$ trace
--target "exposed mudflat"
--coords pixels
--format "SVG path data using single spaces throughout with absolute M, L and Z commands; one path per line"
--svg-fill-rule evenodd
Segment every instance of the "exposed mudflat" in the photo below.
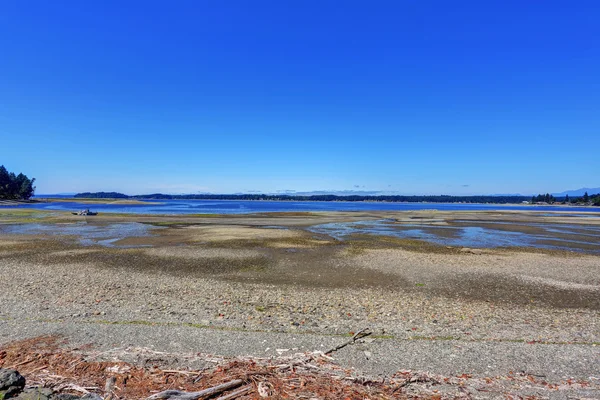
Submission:
M 134 344 L 136 337 L 145 337 L 143 345 L 170 351 L 198 351 L 228 355 L 277 355 L 276 348 L 301 348 L 314 350 L 366 325 L 375 331 L 374 341 L 342 350 L 336 358 L 368 374 L 390 373 L 393 369 L 425 369 L 433 373 L 507 374 L 509 370 L 531 370 L 556 378 L 597 376 L 600 351 L 600 257 L 577 248 L 572 251 L 522 247 L 464 248 L 415 239 L 365 233 L 347 235 L 342 241 L 309 227 L 322 224 L 386 220 L 398 225 L 419 221 L 425 230 L 439 226 L 514 225 L 520 231 L 546 229 L 535 224 L 549 224 L 584 233 L 600 227 L 600 218 L 529 215 L 525 213 L 425 212 L 377 213 L 348 213 L 274 214 L 218 217 L 102 216 L 86 219 L 94 231 L 113 224 L 140 224 L 148 228 L 145 235 L 119 237 L 108 247 L 100 243 L 81 243 L 79 235 L 53 235 L 46 232 L 0 231 L 0 274 L 4 290 L 0 291 L 0 343 L 46 333 L 61 333 L 78 343 L 90 342 L 100 348 Z M 75 217 L 58 214 L 34 220 L 46 224 L 82 222 Z M 5 224 L 30 223 L 33 215 L 14 213 L 0 216 Z

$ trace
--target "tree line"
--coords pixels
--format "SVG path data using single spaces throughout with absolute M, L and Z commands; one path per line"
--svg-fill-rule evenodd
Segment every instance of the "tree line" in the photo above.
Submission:
M 571 197 L 567 194 L 566 196 L 557 198 L 547 193 L 545 195 L 539 194 L 531 198 L 531 204 L 542 203 L 552 204 L 556 203 L 569 204 L 574 204 L 591 205 L 600 206 L 600 193 L 591 195 L 590 195 L 586 191 L 583 196 Z
M 126 199 L 130 197 L 130 196 L 121 193 L 115 192 L 85 192 L 83 193 L 79 193 L 74 196 L 76 198 L 85 198 L 106 199 Z
M 582 200 L 584 203 L 588 203 L 588 202 L 595 206 L 600 206 L 600 193 L 591 195 L 589 195 L 588 196 L 587 191 L 582 198 Z
M 548 193 L 544 194 L 546 195 L 540 194 L 532 197 L 531 202 L 532 204 L 539 203 L 546 203 L 551 204 L 555 203 L 556 200 L 553 195 L 551 195 Z
M 35 189 L 33 185 L 35 181 L 35 178 L 29 178 L 22 173 L 16 174 L 7 170 L 4 165 L 0 165 L 0 199 L 7 200 L 28 200 L 33 196 Z
M 350 202 L 361 201 L 386 202 L 421 202 L 444 203 L 489 203 L 500 204 L 521 203 L 530 199 L 526 196 L 461 196 L 439 195 L 415 196 L 387 195 L 298 195 L 256 194 L 198 194 L 176 195 L 163 194 L 157 193 L 153 194 L 130 196 L 115 192 L 103 192 L 91 193 L 87 192 L 75 195 L 76 198 L 119 198 L 142 199 L 169 200 L 185 199 L 192 200 L 230 200 L 297 201 L 346 201 Z
M 571 204 L 587 204 L 600 206 L 600 194 L 590 195 L 586 194 L 581 197 L 572 198 L 568 196 L 556 198 L 548 193 L 531 197 L 525 196 L 462 196 L 440 195 L 417 195 L 413 196 L 393 195 L 302 195 L 254 194 L 192 194 L 176 195 L 156 193 L 152 194 L 130 196 L 117 192 L 85 192 L 74 195 L 75 198 L 101 199 L 105 198 L 120 199 L 143 199 L 166 200 L 228 200 L 279 201 L 345 201 L 349 202 L 362 201 L 385 202 L 403 202 L 458 203 L 512 204 L 526 202 L 534 204 L 539 203 L 552 204 L 556 203 Z

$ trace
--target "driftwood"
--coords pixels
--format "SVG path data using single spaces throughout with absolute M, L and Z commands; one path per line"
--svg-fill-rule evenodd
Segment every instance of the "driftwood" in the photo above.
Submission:
M 147 398 L 147 400 L 157 400 L 161 399 L 176 400 L 194 400 L 201 399 L 221 393 L 227 390 L 241 386 L 245 382 L 240 379 L 236 379 L 198 392 L 186 392 L 175 390 L 167 390 L 153 395 Z
M 352 339 L 345 342 L 323 353 L 326 354 L 326 355 L 332 353 L 341 349 L 351 344 L 353 344 L 358 340 L 368 336 L 372 334 L 368 327 L 357 332 L 352 338 Z
M 265 398 L 270 397 L 273 393 L 273 385 L 267 382 L 262 381 L 258 383 L 257 387 L 257 391 L 259 395 L 261 398 Z
M 217 398 L 216 400 L 231 400 L 241 396 L 248 393 L 252 388 L 252 386 L 248 385 L 236 391 L 231 393 Z

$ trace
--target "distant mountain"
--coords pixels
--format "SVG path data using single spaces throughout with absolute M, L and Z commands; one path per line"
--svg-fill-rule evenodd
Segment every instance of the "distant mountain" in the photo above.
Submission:
M 354 196 L 352 195 L 361 196 L 368 196 L 381 195 L 385 193 L 381 191 L 373 191 L 351 190 L 333 190 L 331 191 L 323 190 L 320 191 L 307 191 L 303 192 L 289 191 L 279 192 L 273 194 L 283 195 L 287 194 L 293 196 L 315 196 L 324 195 L 347 196 Z
M 595 187 L 597 188 L 582 188 L 574 190 L 568 190 L 563 192 L 557 193 L 553 193 L 553 196 L 558 197 L 563 197 L 567 195 L 571 196 L 569 197 L 576 196 L 583 196 L 586 191 L 589 195 L 600 193 L 600 187 Z
M 531 197 L 533 195 L 526 195 L 519 193 L 504 193 L 500 194 L 492 194 L 488 196 L 498 196 L 515 197 L 527 197 L 527 196 Z

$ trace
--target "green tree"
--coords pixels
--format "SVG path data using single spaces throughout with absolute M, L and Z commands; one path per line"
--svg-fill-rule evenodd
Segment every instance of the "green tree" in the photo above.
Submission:
M 570 201 L 568 193 L 565 197 L 565 203 L 569 203 Z
M 0 199 L 7 199 L 8 197 L 10 182 L 10 176 L 6 168 L 2 165 L 0 167 Z
M 16 177 L 18 178 L 20 177 L 18 184 L 19 186 L 19 191 L 18 196 L 22 199 L 28 199 L 32 197 L 36 188 L 33 185 L 35 181 L 35 178 L 30 179 L 26 176 L 22 174 Z
M 9 172 L 9 176 L 8 197 L 10 199 L 14 199 L 14 200 L 18 199 L 18 191 L 19 189 L 17 181 L 17 177 L 13 172 Z
M 589 196 L 587 190 L 584 194 L 583 198 L 583 202 L 586 203 L 590 202 L 589 201 Z
M 16 176 L 13 172 L 9 172 L 4 166 L 0 166 L 0 199 L 21 200 L 27 200 L 33 196 L 35 189 L 33 185 L 36 178 L 30 179 L 25 175 L 20 173 Z

